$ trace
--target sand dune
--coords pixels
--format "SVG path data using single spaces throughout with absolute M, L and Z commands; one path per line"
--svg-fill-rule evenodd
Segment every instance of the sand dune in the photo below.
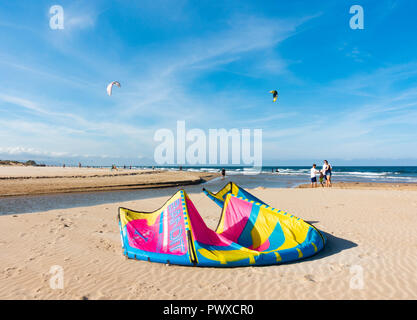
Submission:
M 123 206 L 135 209 L 154 210 L 165 201 L 167 197 L 156 197 L 152 199 L 36 213 L 4 216 L 0 216 L 0 299 L 7 299 L 417 299 L 417 279 L 414 274 L 417 267 L 417 236 L 415 230 L 417 223 L 417 192 L 404 190 L 280 189 L 257 189 L 251 191 L 273 206 L 288 211 L 312 223 L 326 234 L 328 241 L 327 247 L 318 255 L 300 262 L 275 266 L 225 269 L 170 266 L 162 264 L 128 260 L 122 255 L 119 232 L 116 221 L 117 206 Z M 193 193 L 191 198 L 209 226 L 214 229 L 220 215 L 220 209 L 201 193 Z M 62 266 L 64 273 L 64 289 L 50 289 L 51 269 L 54 265 Z M 363 276 L 363 289 L 359 288 L 361 272 Z

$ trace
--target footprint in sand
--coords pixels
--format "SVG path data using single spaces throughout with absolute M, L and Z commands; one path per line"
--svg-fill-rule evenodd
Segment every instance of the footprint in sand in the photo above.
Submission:
M 371 252 L 364 252 L 366 253 L 359 254 L 358 257 L 362 259 L 363 258 L 368 257 L 375 258 L 379 258 L 379 255 L 377 253 L 373 252 L 369 253 Z
M 113 250 L 111 251 L 115 252 L 115 249 L 112 243 L 111 244 L 108 240 L 102 239 L 101 238 L 98 244 L 96 244 L 96 248 L 98 248 L 108 250 Z
M 33 290 L 32 291 L 31 293 L 35 299 L 37 298 L 39 293 L 40 293 L 42 288 L 38 288 Z
M 330 263 L 328 267 L 330 271 L 339 272 L 341 272 L 344 268 L 345 270 L 345 265 L 338 263 Z
M 61 234 L 57 236 L 55 240 L 55 241 L 59 240 L 66 237 L 64 236 L 66 235 Z
M 316 282 L 316 280 L 315 280 L 313 275 L 309 274 L 305 274 L 307 275 L 303 275 L 305 276 L 303 277 L 305 281 L 314 282 Z
M 5 274 L 6 278 L 13 277 L 20 274 L 22 270 L 21 268 L 13 267 L 7 267 L 9 268 L 5 268 L 3 272 Z
M 210 287 L 210 291 L 211 291 L 215 293 L 223 293 L 226 289 L 226 291 L 230 289 L 230 287 L 227 287 L 225 284 L 221 283 L 216 283 L 218 284 L 214 284 Z

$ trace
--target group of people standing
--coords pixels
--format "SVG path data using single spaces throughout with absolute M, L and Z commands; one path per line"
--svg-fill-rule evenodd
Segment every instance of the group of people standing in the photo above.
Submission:
M 327 187 L 331 187 L 332 185 L 331 181 L 332 171 L 332 167 L 327 160 L 324 160 L 322 169 L 321 170 L 317 170 L 316 168 L 316 164 L 313 164 L 311 171 L 310 178 L 311 176 L 311 186 L 312 188 L 317 187 L 317 179 L 316 175 L 320 173 L 319 180 L 322 187 L 326 186 Z

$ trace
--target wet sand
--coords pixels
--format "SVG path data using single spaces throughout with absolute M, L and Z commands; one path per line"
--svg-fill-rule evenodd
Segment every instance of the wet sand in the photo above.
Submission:
M 218 177 L 219 173 L 190 172 L 186 171 L 146 170 L 136 170 L 120 169 L 116 170 L 91 168 L 34 167 L 12 166 L 0 166 L 0 197 L 13 196 L 36 195 L 58 193 L 100 191 L 120 190 L 169 187 L 196 184 Z
M 373 182 L 337 182 L 332 184 L 332 188 L 345 189 L 375 189 L 382 190 L 380 189 L 389 190 L 417 190 L 417 183 L 387 183 L 383 182 L 379 183 Z M 297 188 L 311 188 L 311 184 L 310 183 L 304 184 L 297 186 Z M 317 188 L 323 188 L 318 181 Z

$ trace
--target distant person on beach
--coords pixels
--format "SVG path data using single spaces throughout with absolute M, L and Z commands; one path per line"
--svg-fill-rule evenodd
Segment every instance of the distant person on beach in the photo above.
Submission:
M 331 179 L 332 175 L 332 167 L 329 163 L 328 165 L 329 167 L 326 178 L 327 178 L 326 180 L 328 183 L 328 187 L 332 187 L 332 183 Z
M 316 164 L 313 164 L 313 165 L 310 171 L 311 183 L 311 187 L 313 188 L 317 187 L 317 181 L 316 174 L 319 173 L 319 170 L 316 169 Z
M 331 182 L 332 168 L 330 164 L 329 164 L 327 160 L 324 160 L 323 168 L 324 174 L 326 178 L 326 187 L 330 187 L 332 186 Z
M 322 187 L 324 187 L 324 180 L 323 182 L 325 175 L 324 177 L 323 170 L 320 170 L 320 172 L 319 181 Z
M 225 177 L 226 171 L 223 167 L 222 169 L 221 171 L 222 177 L 223 180 Z
M 81 168 L 81 163 L 79 161 L 78 167 Z

